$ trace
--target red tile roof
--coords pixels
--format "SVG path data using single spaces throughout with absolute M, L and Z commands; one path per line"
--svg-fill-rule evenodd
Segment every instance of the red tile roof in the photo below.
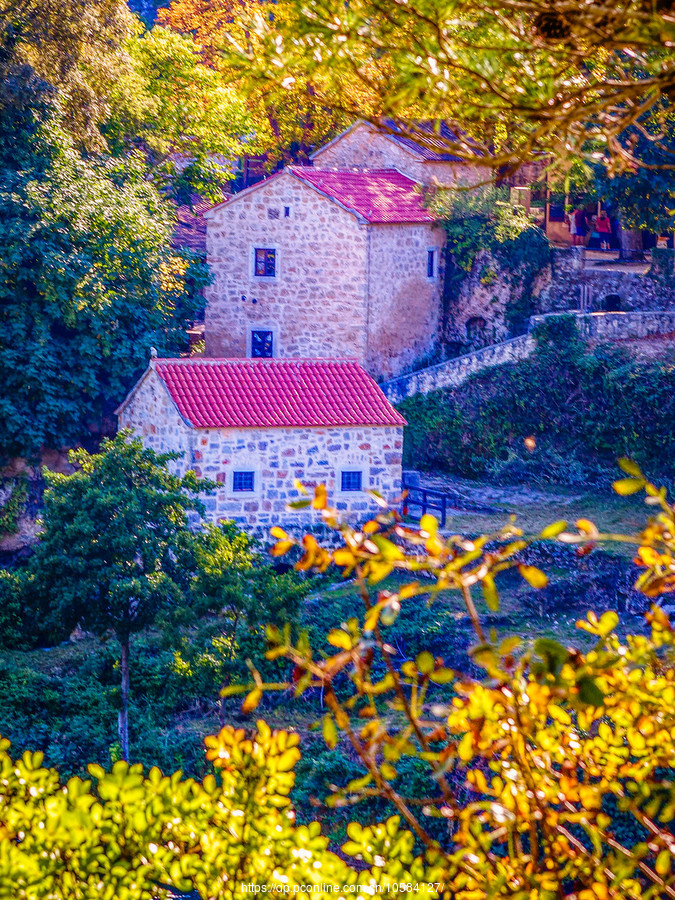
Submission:
M 204 257 L 206 256 L 206 222 L 203 217 L 204 212 L 212 207 L 212 202 L 192 193 L 190 203 L 176 206 L 176 223 L 172 243 L 176 249 L 188 249 Z
M 398 223 L 423 223 L 435 221 L 434 217 L 424 205 L 420 186 L 413 180 L 394 169 L 371 170 L 359 172 L 327 170 L 310 167 L 290 167 L 288 171 L 314 188 L 365 219 L 371 224 Z
M 356 362 L 348 360 L 288 359 L 215 359 L 188 358 L 157 360 L 153 365 L 183 417 L 195 428 L 242 428 L 321 427 L 367 425 L 400 426 L 406 424 L 404 419 L 391 405 L 377 385 Z

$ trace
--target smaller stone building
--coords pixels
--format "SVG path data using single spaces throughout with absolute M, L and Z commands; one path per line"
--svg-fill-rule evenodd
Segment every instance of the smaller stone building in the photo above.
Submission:
M 334 506 L 357 519 L 366 518 L 377 507 L 365 491 L 373 489 L 392 502 L 401 491 L 403 417 L 391 406 L 380 389 L 356 362 L 347 360 L 247 359 L 154 359 L 117 412 L 120 427 L 132 429 L 155 452 L 180 451 L 183 455 L 177 467 L 181 474 L 190 469 L 218 484 L 217 492 L 204 500 L 209 521 L 232 520 L 253 531 L 266 532 L 275 524 L 308 528 L 319 518 L 312 510 L 288 510 L 287 504 L 302 497 L 294 482 L 310 486 L 325 483 Z
M 458 185 L 476 185 L 489 179 L 490 173 L 487 169 L 466 163 L 448 151 L 448 141 L 456 142 L 456 136 L 446 123 L 441 123 L 438 135 L 431 124 L 417 126 L 415 139 L 406 135 L 393 121 L 380 128 L 360 119 L 325 145 L 316 150 L 310 157 L 314 166 L 323 169 L 352 170 L 366 171 L 372 169 L 393 167 L 422 184 L 448 187 Z

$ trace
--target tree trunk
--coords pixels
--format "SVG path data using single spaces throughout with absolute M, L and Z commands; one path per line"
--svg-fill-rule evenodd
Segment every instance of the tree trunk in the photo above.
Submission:
M 120 658 L 121 678 L 121 698 L 122 704 L 118 721 L 119 739 L 122 757 L 125 761 L 129 762 L 129 694 L 130 690 L 129 677 L 129 650 L 130 640 L 128 635 L 120 636 L 121 654 Z
M 643 249 L 642 240 L 642 235 L 641 231 L 633 229 L 628 229 L 622 226 L 621 231 L 621 258 L 629 260 L 638 258 L 642 256 Z

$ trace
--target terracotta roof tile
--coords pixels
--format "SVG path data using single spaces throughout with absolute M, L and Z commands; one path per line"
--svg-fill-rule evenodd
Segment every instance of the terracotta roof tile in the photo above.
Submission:
M 204 212 L 212 207 L 212 203 L 199 195 L 193 194 L 189 204 L 180 205 L 176 207 L 176 223 L 172 243 L 176 249 L 188 249 L 202 256 L 206 257 L 206 222 L 203 217 Z
M 286 359 L 212 359 L 191 358 L 158 360 L 153 365 L 183 417 L 195 428 L 219 428 L 327 427 L 358 425 L 402 426 L 406 424 L 404 419 L 391 405 L 379 387 L 356 362 L 350 360 Z
M 358 214 L 372 224 L 397 223 L 422 223 L 435 221 L 434 216 L 424 205 L 420 186 L 413 180 L 394 169 L 371 170 L 358 172 L 327 170 L 310 167 L 289 167 L 290 172 L 311 186 Z

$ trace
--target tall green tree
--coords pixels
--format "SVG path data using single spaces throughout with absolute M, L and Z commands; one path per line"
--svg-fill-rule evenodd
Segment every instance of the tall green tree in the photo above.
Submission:
M 232 14 L 243 37 L 233 50 L 224 45 L 221 51 L 251 90 L 286 88 L 290 98 L 296 84 L 320 83 L 322 102 L 336 112 L 381 121 L 393 116 L 421 143 L 436 148 L 443 146 L 462 160 L 512 168 L 546 150 L 561 157 L 584 150 L 589 138 L 600 140 L 609 157 L 627 164 L 632 158 L 631 147 L 622 140 L 623 132 L 675 91 L 674 20 L 664 4 L 647 5 L 631 0 L 570 4 L 565 0 L 501 0 L 487 5 L 473 0 L 355 0 L 346 5 L 342 0 L 288 0 L 283 18 L 262 15 L 257 4 L 237 6 Z M 444 139 L 415 126 L 421 120 L 456 122 L 455 138 Z
M 49 88 L 32 75 L 17 79 L 9 102 L 0 113 L 0 337 L 0 455 L 38 458 L 42 447 L 72 446 L 100 428 L 147 362 L 151 345 L 170 354 L 187 346 L 185 330 L 204 305 L 199 289 L 206 279 L 205 266 L 192 255 L 172 250 L 172 209 L 149 179 L 143 156 L 82 158 L 58 123 Z
M 84 450 L 71 451 L 71 461 L 79 467 L 71 476 L 47 472 L 43 531 L 31 566 L 32 589 L 45 598 L 46 614 L 61 625 L 81 626 L 102 636 L 113 631 L 120 645 L 121 695 L 119 737 L 123 759 L 129 759 L 129 709 L 131 636 L 154 622 L 161 611 L 184 602 L 191 535 L 187 525 L 190 511 L 202 512 L 203 507 L 195 495 L 209 487 L 190 473 L 182 478 L 170 473 L 169 466 L 180 454 L 156 454 L 123 431 L 113 440 L 104 440 L 100 453 L 92 455 Z
M 0 0 L 0 77 L 3 81 L 22 69 L 28 68 L 49 84 L 59 94 L 63 125 L 76 140 L 91 150 L 105 149 L 99 126 L 110 114 L 111 88 L 131 63 L 125 45 L 137 28 L 137 22 L 124 0 Z
M 636 157 L 640 159 L 641 165 L 614 171 L 600 164 L 594 167 L 593 188 L 600 198 L 618 213 L 622 228 L 621 236 L 623 252 L 642 249 L 641 230 L 647 230 L 660 234 L 672 232 L 675 228 L 675 168 L 671 167 L 675 160 L 675 112 L 669 104 L 662 103 L 660 116 L 651 115 L 637 128 L 630 128 L 625 136 L 625 142 L 630 144 Z

